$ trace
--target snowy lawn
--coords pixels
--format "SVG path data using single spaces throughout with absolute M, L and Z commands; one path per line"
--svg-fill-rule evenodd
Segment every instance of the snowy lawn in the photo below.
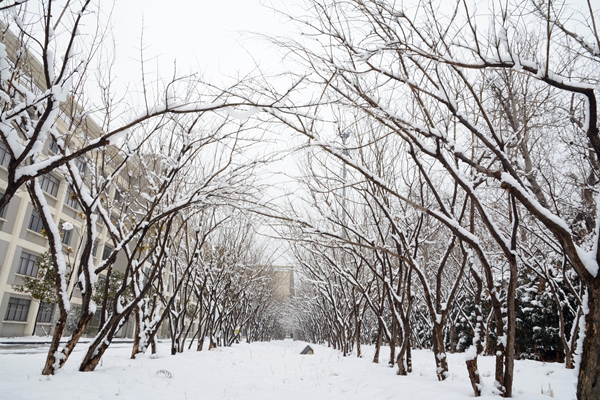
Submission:
M 449 400 L 473 398 L 462 354 L 449 355 L 451 377 L 444 382 L 438 382 L 435 375 L 433 356 L 430 351 L 414 351 L 414 372 L 406 377 L 397 376 L 385 363 L 389 355 L 387 347 L 382 349 L 382 364 L 371 363 L 373 348 L 364 347 L 365 358 L 342 357 L 340 353 L 326 347 L 312 345 L 315 355 L 299 355 L 306 343 L 288 340 L 268 343 L 241 344 L 202 352 L 188 351 L 176 356 L 170 356 L 168 343 L 159 344 L 158 355 L 143 355 L 134 360 L 129 360 L 130 344 L 117 344 L 109 349 L 95 372 L 80 373 L 76 370 L 83 355 L 84 345 L 74 353 L 62 372 L 50 377 L 40 375 L 45 356 L 43 349 L 25 350 L 0 344 L 0 399 L 14 400 L 29 399 L 83 399 L 87 400 L 100 399 L 259 399 L 296 400 L 371 399 Z M 546 364 L 530 361 L 517 361 L 515 369 L 515 399 L 550 399 L 549 394 L 541 394 L 542 387 L 546 393 L 550 385 L 556 399 L 574 399 L 576 376 L 561 364 Z M 488 357 L 479 359 L 480 369 L 485 378 L 485 394 L 481 399 L 500 399 L 492 393 L 493 358 Z

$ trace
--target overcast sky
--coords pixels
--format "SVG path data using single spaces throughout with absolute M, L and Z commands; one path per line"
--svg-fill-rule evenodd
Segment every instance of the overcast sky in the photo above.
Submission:
M 217 83 L 226 76 L 242 75 L 254 69 L 255 63 L 260 64 L 261 69 L 268 72 L 279 69 L 281 65 L 276 48 L 265 41 L 258 39 L 253 33 L 271 35 L 288 35 L 296 31 L 296 27 L 274 12 L 269 5 L 280 9 L 301 12 L 298 5 L 303 0 L 172 0 L 168 2 L 155 0 L 127 0 L 116 2 L 111 20 L 113 27 L 112 32 L 116 46 L 116 72 L 119 84 L 135 85 L 140 79 L 140 47 L 143 27 L 144 58 L 151 61 L 146 68 L 158 65 L 162 78 L 169 79 L 172 75 L 174 60 L 180 73 L 202 73 L 207 80 Z M 289 188 L 278 191 L 274 185 L 267 195 L 276 197 L 289 190 L 290 185 L 296 187 L 285 174 L 299 174 L 292 157 L 272 164 L 261 173 L 270 184 Z M 278 137 L 277 143 L 266 144 L 261 150 L 268 153 L 282 151 L 290 144 L 290 135 L 283 138 Z M 279 245 L 274 245 L 279 256 L 275 256 L 277 265 L 288 263 L 280 256 L 284 249 Z
M 272 4 L 279 8 L 297 8 L 294 4 L 302 1 L 264 0 L 172 0 L 168 2 L 156 0 L 129 0 L 116 2 L 112 20 L 114 25 L 113 32 L 117 47 L 117 62 L 119 74 L 125 79 L 135 79 L 139 68 L 140 39 L 143 31 L 143 40 L 145 47 L 145 58 L 156 60 L 157 56 L 162 75 L 169 76 L 173 68 L 173 62 L 177 60 L 177 68 L 183 71 L 203 72 L 205 76 L 214 79 L 220 74 L 231 75 L 251 69 L 255 61 L 261 64 L 263 68 L 269 68 L 277 64 L 276 49 L 264 42 L 244 33 L 251 32 L 274 35 L 281 35 L 292 32 L 295 28 L 292 24 L 284 22 L 268 5 Z

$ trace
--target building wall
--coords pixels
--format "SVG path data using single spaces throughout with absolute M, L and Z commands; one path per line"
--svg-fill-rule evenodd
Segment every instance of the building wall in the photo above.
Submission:
M 273 266 L 272 271 L 274 282 L 274 286 L 275 296 L 282 301 L 289 299 L 293 296 L 294 292 L 294 280 L 293 267 L 289 266 Z
M 0 219 L 0 337 L 29 335 L 33 333 L 39 302 L 34 300 L 29 296 L 15 291 L 13 285 L 23 284 L 23 276 L 18 273 L 21 255 L 23 251 L 36 255 L 40 255 L 48 250 L 48 241 L 42 234 L 32 231 L 28 227 L 33 208 L 26 190 L 22 189 L 11 199 Z M 85 226 L 77 210 L 66 204 L 68 185 L 62 175 L 54 174 L 60 183 L 56 195 L 46 193 L 46 199 L 50 207 L 55 223 L 69 222 L 74 226 L 69 243 L 62 246 L 65 257 L 75 271 L 77 267 L 76 262 L 79 258 L 82 245 L 81 236 Z M 0 22 L 0 40 L 5 44 L 8 57 L 14 62 L 20 52 L 22 58 L 19 64 L 30 85 L 32 90 L 45 90 L 45 81 L 42 64 L 22 46 L 17 37 Z M 70 96 L 66 102 L 61 104 L 59 118 L 55 121 L 56 127 L 60 132 L 73 131 L 83 132 L 89 138 L 96 138 L 102 134 L 101 128 L 90 118 L 86 118 L 79 127 L 70 126 L 70 115 L 74 113 L 83 114 L 83 110 Z M 7 321 L 8 302 L 11 298 L 31 300 L 26 321 Z M 94 261 L 95 265 L 101 262 L 104 245 L 109 242 L 106 228 L 97 223 L 98 247 Z M 81 303 L 79 291 L 74 289 L 77 277 L 73 273 L 68 288 L 74 308 Z M 8 170 L 0 164 L 0 194 L 4 192 L 7 184 Z M 42 324 L 35 329 L 37 334 L 50 331 L 52 324 Z M 108 147 L 104 149 L 114 160 L 119 158 L 115 149 Z M 44 154 L 53 154 L 50 149 L 50 139 L 44 145 Z M 78 140 L 75 134 L 71 137 L 72 143 Z M 114 196 L 113 188 L 106 196 Z M 54 320 L 57 313 L 57 307 L 54 307 Z M 119 268 L 119 260 L 114 267 Z M 133 330 L 130 326 L 124 330 Z

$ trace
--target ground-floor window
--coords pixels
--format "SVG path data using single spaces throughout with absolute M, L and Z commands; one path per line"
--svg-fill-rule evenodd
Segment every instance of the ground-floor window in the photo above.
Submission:
M 54 304 L 51 303 L 41 302 L 40 306 L 40 310 L 38 312 L 38 317 L 37 322 L 42 323 L 49 323 L 52 321 L 52 317 L 54 309 Z
M 10 321 L 27 321 L 27 318 L 31 301 L 32 300 L 26 299 L 22 299 L 10 297 L 7 310 L 5 317 L 5 320 Z

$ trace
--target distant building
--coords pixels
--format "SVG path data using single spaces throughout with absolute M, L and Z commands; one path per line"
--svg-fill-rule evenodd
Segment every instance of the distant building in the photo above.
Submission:
M 294 294 L 294 278 L 293 267 L 289 266 L 273 266 L 272 270 L 274 282 L 274 286 L 275 296 L 282 301 L 284 301 L 292 298 Z

